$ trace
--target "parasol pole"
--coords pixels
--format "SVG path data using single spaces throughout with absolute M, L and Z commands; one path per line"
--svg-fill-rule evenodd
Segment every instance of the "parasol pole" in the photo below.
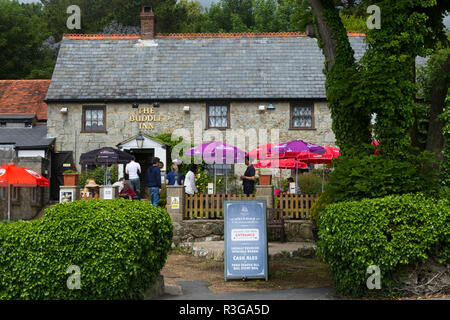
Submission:
M 216 194 L 216 163 L 214 163 L 214 194 Z
M 281 193 L 282 187 L 282 170 L 283 169 L 279 168 L 280 173 L 279 186 L 280 193 Z
M 9 222 L 11 217 L 9 216 L 11 215 L 10 213 L 11 197 L 11 186 L 12 185 L 8 184 L 8 220 Z
M 228 176 L 228 171 L 226 167 L 225 171 L 226 169 L 226 194 L 228 194 L 228 186 L 227 182 Z
M 298 183 L 298 154 L 297 152 L 296 161 L 296 184 L 295 188 L 297 187 Z

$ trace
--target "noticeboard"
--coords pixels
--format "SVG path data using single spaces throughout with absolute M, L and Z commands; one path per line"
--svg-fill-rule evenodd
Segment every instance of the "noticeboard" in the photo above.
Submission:
M 224 235 L 225 241 L 224 264 L 225 262 L 224 272 L 225 282 L 229 279 L 263 279 L 268 280 L 268 255 L 266 219 L 266 200 L 253 200 L 251 201 L 225 201 L 224 208 Z

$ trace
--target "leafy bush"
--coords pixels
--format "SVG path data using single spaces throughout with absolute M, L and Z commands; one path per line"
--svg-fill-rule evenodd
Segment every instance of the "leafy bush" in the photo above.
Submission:
M 393 159 L 382 155 L 376 156 L 372 155 L 359 158 L 346 157 L 342 156 L 334 161 L 336 166 L 327 185 L 327 191 L 332 202 L 359 200 L 365 198 L 373 198 L 382 197 L 395 194 L 401 194 L 423 192 L 431 195 L 437 192 L 439 188 L 439 173 L 432 167 L 434 156 L 426 151 L 417 156 L 413 155 L 409 155 L 407 159 Z
M 318 218 L 319 235 L 318 252 L 324 261 L 329 264 L 336 284 L 337 291 L 343 294 L 357 296 L 367 293 L 366 281 L 369 276 L 366 272 L 369 266 L 374 265 L 380 267 L 382 289 L 388 290 L 393 288 L 392 276 L 400 267 L 413 263 L 426 261 L 430 257 L 438 257 L 441 263 L 449 263 L 450 231 L 450 199 L 440 199 L 428 198 L 422 194 L 408 194 L 391 196 L 375 199 L 365 199 L 361 201 L 345 202 L 328 205 L 321 213 Z
M 330 200 L 327 193 L 323 192 L 316 200 L 312 206 L 309 213 L 311 222 L 315 226 L 317 226 L 317 223 L 318 217 L 321 211 L 323 211 L 330 202 Z
M 146 289 L 156 278 L 164 264 L 171 245 L 172 233 L 171 219 L 165 210 L 154 207 L 148 202 L 142 202 L 118 199 L 109 201 L 93 200 L 59 204 L 46 209 L 44 217 L 34 221 L 22 221 L 0 226 L 0 299 L 134 299 L 143 298 Z M 68 290 L 67 281 L 71 274 L 67 274 L 68 267 L 73 265 L 80 266 L 81 289 Z

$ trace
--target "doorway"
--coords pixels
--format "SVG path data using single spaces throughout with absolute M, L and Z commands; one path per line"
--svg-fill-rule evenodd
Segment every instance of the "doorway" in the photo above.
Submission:
M 152 160 L 155 155 L 155 149 L 129 149 L 131 150 L 124 150 L 129 153 L 135 157 L 137 162 L 140 164 L 141 168 L 140 183 L 141 195 L 140 195 L 142 199 L 150 199 L 146 181 L 146 174 L 147 170 L 152 164 Z

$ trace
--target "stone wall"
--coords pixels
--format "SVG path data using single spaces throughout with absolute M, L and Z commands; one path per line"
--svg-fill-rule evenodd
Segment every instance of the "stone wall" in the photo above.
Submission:
M 241 146 L 238 140 L 233 144 L 246 150 L 263 143 L 270 143 L 274 129 L 279 129 L 279 141 L 287 141 L 295 139 L 302 139 L 306 141 L 322 145 L 334 145 L 335 138 L 331 128 L 331 116 L 326 102 L 322 101 L 314 103 L 314 116 L 315 128 L 306 130 L 289 130 L 290 120 L 290 102 L 272 102 L 276 109 L 274 110 L 258 111 L 258 105 L 268 105 L 272 101 L 262 101 L 260 102 L 231 102 L 230 107 L 231 130 L 206 130 L 206 103 L 191 102 L 179 103 L 161 103 L 159 108 L 154 108 L 154 114 L 158 120 L 161 115 L 161 121 L 151 122 L 155 129 L 150 130 L 142 130 L 152 134 L 171 133 L 178 129 L 186 129 L 191 135 L 192 142 L 197 145 L 213 139 L 218 134 L 225 138 L 226 134 L 234 133 L 237 138 L 245 138 L 245 134 L 257 133 L 267 135 L 267 142 L 255 137 L 247 139 L 246 145 Z M 80 155 L 84 152 L 106 146 L 115 146 L 127 139 L 137 135 L 140 130 L 137 122 L 130 122 L 130 115 L 137 114 L 137 109 L 133 109 L 131 103 L 106 103 L 106 133 L 82 133 L 82 104 L 76 103 L 63 103 L 69 110 L 67 114 L 60 113 L 62 104 L 48 103 L 48 134 L 56 138 L 56 151 L 64 151 L 73 150 L 75 162 L 78 166 Z M 237 165 L 236 174 L 241 174 L 245 169 L 245 165 Z M 203 141 L 194 141 L 194 133 L 203 135 Z M 183 107 L 187 105 L 191 108 L 189 112 L 184 112 Z M 140 107 L 149 108 L 150 104 L 141 104 Z
M 207 220 L 199 219 L 197 220 L 185 220 L 173 223 L 174 229 L 174 233 L 173 242 L 175 246 L 179 246 L 181 243 L 192 242 L 215 241 L 219 241 L 224 240 L 224 220 Z M 290 242 L 296 242 L 313 241 L 312 226 L 310 221 L 306 220 L 286 220 L 285 225 L 286 239 Z

